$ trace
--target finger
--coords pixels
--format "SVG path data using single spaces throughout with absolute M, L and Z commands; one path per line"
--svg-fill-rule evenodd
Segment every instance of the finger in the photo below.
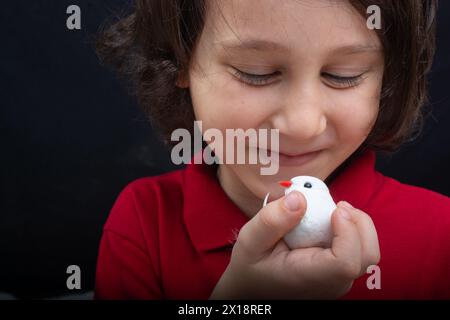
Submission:
M 300 222 L 301 218 L 306 210 L 306 200 L 300 192 L 294 191 L 285 196 L 269 203 L 264 207 L 247 223 L 240 230 L 236 244 L 235 243 L 236 250 L 245 250 L 245 254 L 249 260 L 257 261 L 270 250 L 272 250 L 280 239 Z
M 347 202 L 343 201 L 341 205 L 348 206 L 350 212 L 351 212 L 353 221 L 354 221 L 359 233 L 361 241 L 362 260 L 362 264 L 363 268 L 362 272 L 365 273 L 367 269 L 370 265 L 375 265 L 379 263 L 380 257 L 380 253 L 379 242 L 375 226 L 370 216 L 361 210 L 354 208 Z
M 273 256 L 276 256 L 281 253 L 288 253 L 291 251 L 290 249 L 284 241 L 278 241 L 273 250 L 272 253 Z
M 332 215 L 332 225 L 333 233 L 332 246 L 328 252 L 333 263 L 337 264 L 337 271 L 340 275 L 350 279 L 354 279 L 358 277 L 361 271 L 361 242 L 359 233 L 355 223 L 354 222 L 351 213 L 346 211 L 342 206 L 338 206 Z

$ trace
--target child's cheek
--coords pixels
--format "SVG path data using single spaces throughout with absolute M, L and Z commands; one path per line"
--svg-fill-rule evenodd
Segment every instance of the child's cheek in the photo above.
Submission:
M 273 91 L 270 86 L 262 87 L 252 87 L 241 82 L 231 75 L 227 75 L 221 82 L 222 85 L 218 87 L 215 93 L 215 99 L 218 112 L 217 116 L 225 123 L 227 128 L 241 128 L 245 129 L 252 128 L 257 128 L 270 114 L 274 104 L 273 99 Z
M 371 94 L 367 91 L 356 91 L 349 90 L 344 94 L 342 94 L 334 99 L 334 110 L 330 111 L 331 117 L 329 124 L 334 126 L 336 131 L 340 137 L 340 141 L 345 140 L 360 141 L 361 139 L 365 139 L 372 129 L 378 114 L 379 104 L 378 96 L 374 90 Z

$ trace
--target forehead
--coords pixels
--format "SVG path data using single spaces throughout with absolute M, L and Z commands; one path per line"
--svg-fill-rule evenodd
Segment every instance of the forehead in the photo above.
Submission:
M 307 51 L 311 54 L 319 54 L 341 48 L 346 49 L 349 53 L 353 51 L 378 48 L 380 44 L 375 32 L 367 28 L 364 18 L 347 1 L 315 0 L 230 0 L 225 1 L 216 0 L 208 2 L 205 26 L 202 37 L 206 37 L 216 50 L 241 51 L 256 51 L 279 52 L 283 54 L 289 54 Z

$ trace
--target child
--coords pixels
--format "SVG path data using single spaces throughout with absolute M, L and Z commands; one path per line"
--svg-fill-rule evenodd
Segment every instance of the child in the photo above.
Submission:
M 450 298 L 450 201 L 448 197 L 423 188 L 407 185 L 385 176 L 375 170 L 375 151 L 393 151 L 421 125 L 421 105 L 425 98 L 425 75 L 430 67 L 434 48 L 435 0 L 376 1 L 381 16 L 381 29 L 368 28 L 366 11 L 370 1 L 292 0 L 191 0 L 136 1 L 134 12 L 101 34 L 98 50 L 104 60 L 132 79 L 140 105 L 168 142 L 175 128 L 192 128 L 194 119 L 202 121 L 203 129 L 216 128 L 222 132 L 229 128 L 279 129 L 279 169 L 276 175 L 260 175 L 260 165 L 223 163 L 218 165 L 188 164 L 185 169 L 153 177 L 140 178 L 126 186 L 115 202 L 105 226 L 99 252 L 96 281 L 96 299 L 215 299 L 274 298 L 413 299 Z M 307 205 L 302 193 L 294 192 L 285 197 L 278 182 L 299 175 L 312 175 L 325 181 L 338 207 L 332 215 L 333 240 L 331 248 L 316 247 L 290 250 L 281 238 L 301 220 Z M 271 193 L 270 203 L 262 208 L 262 200 L 267 192 Z

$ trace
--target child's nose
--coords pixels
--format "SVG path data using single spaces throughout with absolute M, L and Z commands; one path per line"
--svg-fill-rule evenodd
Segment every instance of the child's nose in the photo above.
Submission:
M 327 124 L 327 117 L 323 106 L 324 102 L 322 101 L 323 95 L 316 89 L 311 86 L 309 86 L 299 90 L 298 87 L 292 89 L 290 94 L 286 95 L 284 100 L 281 102 L 280 107 L 274 118 L 273 123 L 274 127 L 280 129 L 280 135 L 290 136 L 300 141 L 308 141 L 321 134 L 326 130 Z

